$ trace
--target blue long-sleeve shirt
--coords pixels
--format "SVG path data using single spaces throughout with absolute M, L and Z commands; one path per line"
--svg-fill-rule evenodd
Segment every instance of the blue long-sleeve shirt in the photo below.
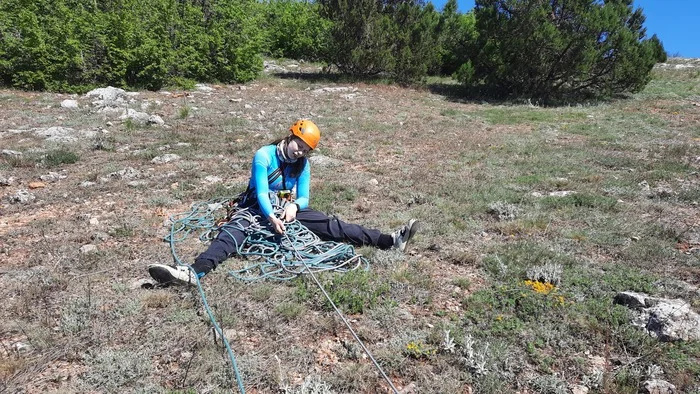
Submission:
M 310 166 L 307 159 L 302 172 L 296 177 L 292 177 L 291 172 L 292 164 L 285 166 L 284 175 L 276 178 L 270 185 L 268 182 L 268 176 L 280 167 L 281 161 L 277 154 L 277 149 L 276 145 L 266 145 L 259 149 L 256 153 L 253 159 L 251 175 L 249 183 L 249 188 L 254 189 L 260 209 L 266 217 L 273 213 L 273 208 L 268 193 L 269 191 L 292 190 L 296 187 L 296 196 L 295 203 L 302 209 L 307 208 L 309 204 L 310 176 Z

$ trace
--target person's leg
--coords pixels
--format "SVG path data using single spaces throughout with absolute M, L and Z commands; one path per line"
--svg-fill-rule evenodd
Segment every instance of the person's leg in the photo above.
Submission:
M 251 224 L 248 220 L 240 218 L 235 218 L 222 227 L 217 237 L 214 239 L 205 252 L 201 253 L 190 267 L 180 265 L 173 267 L 161 264 L 152 264 L 148 266 L 149 273 L 158 283 L 178 283 L 194 285 L 196 282 L 194 275 L 200 278 L 204 276 L 237 251 L 237 247 L 243 242 L 246 236 L 243 230 Z
M 356 246 L 374 246 L 381 249 L 391 249 L 394 245 L 394 237 L 390 234 L 385 234 L 378 230 L 366 228 L 360 225 L 344 222 L 333 216 L 329 216 L 323 213 L 309 208 L 305 208 L 297 212 L 297 220 L 324 241 L 347 242 Z
M 242 218 L 235 218 L 223 226 L 218 235 L 211 243 L 207 249 L 196 258 L 192 268 L 201 276 L 216 268 L 220 264 L 230 256 L 237 252 L 239 246 L 244 242 L 246 235 L 243 230 L 250 225 L 250 221 Z

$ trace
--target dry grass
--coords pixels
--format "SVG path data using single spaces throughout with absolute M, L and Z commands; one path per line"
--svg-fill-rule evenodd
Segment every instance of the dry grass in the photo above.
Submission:
M 80 109 L 60 108 L 64 95 L 0 90 L 0 147 L 24 154 L 0 156 L 0 178 L 15 180 L 0 190 L 0 344 L 0 379 L 7 392 L 236 392 L 227 358 L 215 341 L 197 293 L 186 288 L 147 289 L 137 286 L 149 262 L 172 262 L 167 243 L 160 242 L 170 229 L 163 225 L 168 215 L 186 211 L 192 203 L 243 189 L 254 151 L 265 142 L 284 135 L 290 123 L 301 116 L 315 120 L 325 134 L 317 153 L 341 161 L 342 167 L 313 167 L 312 206 L 340 215 L 343 219 L 390 231 L 414 216 L 424 223 L 408 255 L 361 249 L 373 261 L 369 274 L 334 281 L 339 292 L 346 286 L 364 289 L 361 312 L 348 318 L 397 387 L 432 393 L 560 392 L 567 384 L 586 384 L 595 392 L 635 392 L 649 365 L 661 365 L 665 378 L 687 393 L 700 389 L 700 346 L 659 344 L 629 326 L 626 312 L 610 304 L 615 291 L 636 290 L 685 299 L 700 308 L 700 207 L 700 178 L 700 75 L 694 69 L 656 71 L 655 79 L 643 93 L 612 103 L 554 108 L 465 102 L 425 90 L 359 83 L 335 85 L 315 75 L 269 76 L 244 86 L 216 86 L 214 92 L 140 93 L 129 106 L 162 116 L 168 127 L 143 127 L 98 113 L 86 97 L 77 97 Z M 328 385 L 333 392 L 384 393 L 390 390 L 310 281 L 243 283 L 228 278 L 225 271 L 241 262 L 234 259 L 203 280 L 208 299 L 235 351 L 247 392 L 267 393 Z M 557 291 L 541 295 L 525 284 L 528 271 L 550 264 L 563 267 Z M 72 142 L 53 142 L 35 134 L 33 129 L 61 126 L 96 132 Z M 181 256 L 190 262 L 205 246 L 194 240 L 182 245 Z M 601 381 L 588 371 L 595 356 L 609 360 Z M 470 338 L 486 364 L 482 370 L 466 358 Z M 28 185 L 53 172 L 62 177 L 32 190 Z M 151 159 L 169 152 L 181 157 L 172 163 L 154 164 Z M 11 200 L 23 188 L 36 197 L 27 204 Z M 455 353 L 442 344 L 445 329 L 454 337 Z M 222 176 L 223 184 L 208 184 L 206 176 Z M 321 91 L 322 87 L 350 87 L 347 91 Z M 566 191 L 576 192 L 561 198 L 548 194 Z M 80 252 L 87 243 L 98 249 Z

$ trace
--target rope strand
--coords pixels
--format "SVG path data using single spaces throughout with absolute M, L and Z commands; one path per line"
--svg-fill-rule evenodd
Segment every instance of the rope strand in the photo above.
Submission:
M 323 241 L 299 222 L 295 220 L 285 224 L 286 229 L 284 237 L 274 232 L 260 216 L 248 209 L 236 209 L 227 222 L 220 226 L 216 225 L 217 212 L 230 202 L 232 198 L 219 198 L 193 204 L 190 211 L 170 216 L 171 226 L 170 234 L 164 238 L 169 243 L 174 260 L 178 265 L 187 267 L 195 278 L 198 291 L 204 307 L 216 333 L 221 339 L 231 362 L 232 369 L 240 394 L 246 394 L 233 351 L 210 307 L 198 276 L 191 266 L 181 261 L 176 250 L 176 244 L 185 240 L 194 233 L 199 232 L 199 240 L 205 242 L 212 241 L 218 232 L 225 232 L 236 242 L 230 231 L 237 230 L 247 235 L 241 245 L 236 244 L 237 254 L 256 262 L 241 269 L 229 271 L 229 275 L 242 281 L 252 281 L 264 279 L 289 280 L 306 273 L 309 273 L 350 331 L 390 385 L 394 392 L 398 392 L 374 358 L 352 329 L 347 321 L 313 274 L 328 271 L 345 272 L 363 267 L 369 270 L 369 261 L 364 257 L 355 253 L 354 246 L 330 241 Z M 285 207 L 274 199 L 273 204 L 276 214 L 280 215 Z

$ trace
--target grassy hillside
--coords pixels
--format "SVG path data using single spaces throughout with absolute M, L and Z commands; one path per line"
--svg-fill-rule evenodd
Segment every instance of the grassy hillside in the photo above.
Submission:
M 665 380 L 687 393 L 700 391 L 700 343 L 658 341 L 630 323 L 632 311 L 611 301 L 620 290 L 686 300 L 697 313 L 700 302 L 700 67 L 689 60 L 675 59 L 654 69 L 654 80 L 639 95 L 610 103 L 551 108 L 462 101 L 440 94 L 449 88 L 414 90 L 380 84 L 342 83 L 325 80 L 309 65 L 240 86 L 212 86 L 213 91 L 146 92 L 124 97 L 123 106 L 163 118 L 164 127 L 117 119 L 120 112 L 101 111 L 92 97 L 0 90 L 0 299 L 0 381 L 6 392 L 157 392 L 170 393 L 237 392 L 228 358 L 214 337 L 198 293 L 191 288 L 141 288 L 148 263 L 173 261 L 168 245 L 161 240 L 169 233 L 168 216 L 187 211 L 193 203 L 241 192 L 249 174 L 252 155 L 260 145 L 284 135 L 295 118 L 313 118 L 324 134 L 316 156 L 330 158 L 313 166 L 311 207 L 390 232 L 414 217 L 423 223 L 410 252 L 404 255 L 365 248 L 358 250 L 372 261 L 369 271 L 320 277 L 359 335 L 396 386 L 405 393 L 565 393 L 578 384 L 595 393 L 634 393 L 650 376 Z M 266 281 L 243 283 L 226 274 L 246 262 L 233 258 L 203 280 L 206 296 L 236 354 L 247 393 L 290 392 L 387 393 L 388 386 L 308 277 L 286 282 Z M 189 262 L 206 246 L 194 238 L 180 244 L 180 255 Z M 76 99 L 79 108 L 61 108 L 65 99 Z M 161 163 L 164 154 L 177 154 L 177 160 Z M 550 278 L 549 284 L 536 281 L 543 273 Z

